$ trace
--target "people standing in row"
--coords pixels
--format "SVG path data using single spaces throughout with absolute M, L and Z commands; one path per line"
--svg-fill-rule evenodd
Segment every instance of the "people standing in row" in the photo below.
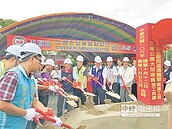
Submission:
M 73 64 L 70 58 L 67 58 L 64 60 L 64 64 L 66 66 L 62 69 L 61 70 L 61 75 L 59 79 L 59 81 L 62 85 L 62 89 L 67 93 L 70 95 L 73 94 L 73 89 L 74 91 L 73 85 L 69 82 L 65 80 L 65 78 L 69 79 L 72 83 L 73 82 L 78 79 L 77 75 L 76 74 L 73 70 L 72 68 L 72 64 Z M 70 105 L 66 103 L 66 98 L 63 98 L 65 97 L 59 94 L 58 96 L 57 107 L 57 115 L 58 117 L 63 115 L 65 111 L 66 108 L 67 112 L 71 111 L 73 109 Z
M 128 57 L 124 57 L 123 60 L 123 67 L 120 69 L 119 70 L 118 74 L 123 78 L 124 82 L 124 85 L 121 79 L 120 82 L 120 90 L 121 102 L 125 102 L 132 101 L 130 97 L 128 96 L 129 94 L 125 87 L 126 85 L 127 87 L 130 92 L 132 91 L 132 86 L 131 88 L 134 78 L 134 73 L 132 68 L 130 67 L 129 66 L 129 59 Z
M 120 92 L 120 88 L 116 81 L 117 79 L 118 74 L 116 68 L 113 63 L 113 59 L 110 55 L 106 60 L 107 64 L 104 68 L 103 70 L 103 74 L 104 82 L 106 82 L 106 87 L 108 91 L 112 91 L 119 94 Z M 106 94 L 106 98 L 109 99 L 113 100 L 111 101 L 114 102 L 119 102 L 119 99 L 114 98 Z
M 91 78 L 93 78 L 91 83 L 92 87 L 92 90 L 93 94 L 97 95 L 95 96 L 94 96 L 93 100 L 95 104 L 96 105 L 100 104 L 104 104 L 105 103 L 104 99 L 105 101 L 105 91 L 104 89 L 106 88 L 103 76 L 103 73 L 102 75 L 104 67 L 101 65 L 102 61 L 100 57 L 98 56 L 97 55 L 94 59 L 95 66 L 93 66 L 90 70 L 89 75 L 93 77 Z
M 73 66 L 73 71 L 77 74 L 79 83 L 81 84 L 81 89 L 85 91 L 86 91 L 87 79 L 88 71 L 87 73 L 86 67 L 83 66 L 84 59 L 83 58 L 80 54 L 76 59 L 76 64 L 77 64 L 74 68 Z M 81 90 L 79 89 L 74 88 L 74 95 L 78 96 L 80 98 L 82 106 L 84 104 L 86 100 L 85 96 Z
M 20 63 L 19 58 L 20 60 L 20 52 L 21 46 L 17 45 L 12 45 L 10 46 L 5 50 L 6 54 L 3 58 L 3 60 L 1 60 L 0 65 L 0 77 L 2 77 L 5 72 L 10 69 L 16 66 Z

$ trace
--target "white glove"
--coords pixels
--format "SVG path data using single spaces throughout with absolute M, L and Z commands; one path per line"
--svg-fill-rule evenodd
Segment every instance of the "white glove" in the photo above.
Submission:
M 59 90 L 59 87 L 57 86 L 55 86 L 55 90 Z
M 40 114 L 34 110 L 36 109 L 33 108 L 29 108 L 31 109 L 26 109 L 27 113 L 26 112 L 26 116 L 22 117 L 29 121 L 32 120 L 34 119 L 32 118 L 36 116 Z
M 110 84 L 109 89 L 112 90 L 112 85 L 111 86 Z
M 57 121 L 55 123 L 51 123 L 55 126 L 61 126 L 62 125 L 62 121 L 59 119 L 61 118 L 59 118 L 55 116 L 54 115 L 54 119 Z
M 51 91 L 54 91 L 55 90 L 54 86 L 50 86 L 47 88 Z
M 45 79 L 44 77 L 43 80 L 47 81 L 46 77 Z
M 62 80 L 66 80 L 66 77 L 64 76 L 63 75 Z
M 105 91 L 106 89 L 106 85 L 103 85 L 102 87 Z
M 54 80 L 53 80 L 55 84 L 58 84 L 58 80 L 56 79 Z

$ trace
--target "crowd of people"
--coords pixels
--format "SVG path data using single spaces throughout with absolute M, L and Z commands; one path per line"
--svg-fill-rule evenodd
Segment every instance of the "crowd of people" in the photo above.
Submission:
M 34 121 L 30 121 L 36 116 L 40 114 L 34 110 L 39 109 L 45 112 L 48 110 L 49 92 L 54 90 L 54 86 L 45 87 L 36 82 L 40 79 L 48 81 L 52 80 L 57 82 L 61 84 L 64 92 L 70 95 L 74 95 L 79 97 L 82 105 L 86 102 L 86 97 L 82 91 L 88 91 L 88 86 L 91 86 L 91 92 L 96 95 L 92 98 L 95 105 L 104 104 L 106 99 L 110 99 L 113 103 L 120 102 L 125 102 L 132 101 L 129 95 L 130 92 L 137 97 L 137 83 L 135 79 L 136 75 L 136 60 L 129 60 L 128 56 L 121 59 L 117 59 L 115 65 L 113 57 L 109 56 L 106 58 L 106 62 L 104 65 L 100 56 L 94 57 L 94 63 L 90 66 L 83 66 L 84 59 L 80 54 L 75 60 L 77 65 L 73 67 L 73 63 L 70 58 L 66 58 L 62 68 L 59 64 L 55 64 L 54 59 L 47 59 L 43 56 L 40 48 L 36 44 L 30 43 L 26 43 L 21 47 L 17 45 L 11 45 L 5 50 L 6 54 L 3 59 L 0 63 L 0 128 L 6 129 L 9 128 L 31 129 L 35 129 L 37 125 Z M 57 94 L 57 111 L 54 117 L 57 121 L 54 125 L 60 126 L 62 122 L 59 118 L 61 116 L 65 113 L 75 109 L 66 103 L 66 99 L 62 94 Z M 164 62 L 164 76 L 166 79 L 166 83 L 163 84 L 165 85 L 172 81 L 171 62 L 168 60 Z M 115 98 L 105 93 L 108 91 L 111 91 L 120 95 L 120 99 Z M 74 82 L 78 82 L 80 89 L 74 87 L 73 84 Z M 46 124 L 45 120 L 40 120 L 42 125 Z M 69 81 L 65 81 L 67 77 Z

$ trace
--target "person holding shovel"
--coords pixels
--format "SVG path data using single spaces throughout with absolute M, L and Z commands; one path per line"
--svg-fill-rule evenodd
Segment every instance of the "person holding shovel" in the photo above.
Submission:
M 106 87 L 108 91 L 112 91 L 112 89 L 114 93 L 115 92 L 119 94 L 119 88 L 120 88 L 118 84 L 116 82 L 116 78 L 118 74 L 115 66 L 113 66 L 113 59 L 110 55 L 106 60 L 107 64 L 104 68 L 103 70 L 103 74 L 104 82 L 106 82 Z M 117 99 L 108 95 L 106 95 L 107 97 L 107 99 L 111 99 L 113 103 L 114 102 L 119 102 L 119 99 Z
M 95 66 L 93 66 L 90 70 L 89 74 L 92 78 L 92 83 L 91 81 L 93 95 L 94 94 L 97 96 L 94 96 L 93 100 L 95 104 L 96 105 L 100 104 L 104 104 L 105 103 L 104 99 L 105 101 L 105 96 L 106 82 L 104 81 L 103 74 L 102 75 L 104 67 L 101 65 L 102 61 L 100 56 L 97 56 L 94 58 Z
M 42 72 L 41 71 L 41 76 L 42 78 L 48 80 L 46 81 L 51 81 L 51 73 L 53 69 L 54 65 L 55 67 L 54 60 L 52 59 L 47 59 L 45 63 L 46 65 Z M 42 89 L 40 90 L 39 90 L 38 94 L 40 102 L 45 106 L 47 107 L 49 99 L 49 91 L 48 93 L 46 89 Z
M 83 66 L 83 62 L 84 60 L 82 56 L 80 54 L 76 59 L 77 66 L 74 67 L 73 70 L 77 74 L 79 83 L 81 84 L 80 86 L 82 90 L 86 91 L 87 77 L 88 73 L 86 69 L 87 68 Z M 83 93 L 80 89 L 74 88 L 74 95 L 78 96 L 80 98 L 82 106 L 85 102 L 86 100 L 86 99 L 85 95 Z
M 7 72 L 4 75 L 0 80 L 0 128 L 7 129 L 25 129 L 28 121 L 32 120 L 35 116 L 39 115 L 39 113 L 37 113 L 35 109 L 39 109 L 43 111 L 47 111 L 47 108 L 42 105 L 39 101 L 36 96 L 36 86 L 34 78 L 32 75 L 32 73 L 37 71 L 39 67 L 41 60 L 42 53 L 40 47 L 35 44 L 31 43 L 27 43 L 22 46 L 22 47 L 20 51 L 21 57 L 22 62 L 17 66 L 11 69 Z M 58 121 L 59 119 L 54 118 Z
M 74 89 L 72 84 L 66 80 L 67 79 L 70 80 L 71 82 L 75 82 L 73 81 L 78 79 L 77 73 L 76 75 L 75 71 L 73 71 L 72 64 L 73 64 L 70 58 L 66 58 L 64 61 L 64 63 L 65 67 L 62 69 L 61 70 L 61 75 L 59 79 L 59 81 L 62 85 L 62 88 L 67 94 L 72 95 L 73 95 L 73 91 Z M 59 117 L 63 115 L 65 111 L 66 108 L 68 113 L 70 111 L 73 109 L 68 103 L 67 105 L 66 101 L 67 101 L 65 97 L 59 94 L 58 96 L 57 107 L 57 116 Z M 65 79 L 63 78 L 67 78 Z
M 132 100 L 129 96 L 129 91 L 131 94 L 132 88 L 132 86 L 131 88 L 134 78 L 134 73 L 131 67 L 129 67 L 129 59 L 128 57 L 124 57 L 123 60 L 123 66 L 120 70 L 119 68 L 118 76 L 119 76 L 123 79 L 123 83 L 121 79 L 120 81 L 120 90 L 121 102 L 125 102 L 132 101 Z

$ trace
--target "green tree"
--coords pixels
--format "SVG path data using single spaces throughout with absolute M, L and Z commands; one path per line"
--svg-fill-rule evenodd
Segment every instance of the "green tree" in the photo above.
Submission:
M 17 21 L 10 19 L 4 19 L 0 18 L 0 28 L 2 28 L 12 24 L 16 22 L 17 22 Z
M 168 59 L 168 60 L 172 61 L 172 47 L 169 47 L 171 48 L 163 52 L 164 58 L 164 60 Z

